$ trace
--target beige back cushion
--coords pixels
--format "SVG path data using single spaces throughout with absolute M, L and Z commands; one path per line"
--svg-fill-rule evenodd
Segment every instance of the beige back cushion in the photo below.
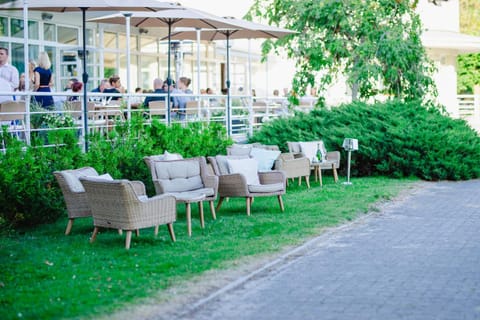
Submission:
M 190 161 L 186 160 L 179 160 L 175 161 L 158 161 L 154 164 L 157 176 L 161 183 L 165 192 L 184 192 L 199 189 L 204 187 L 200 172 L 200 163 L 195 160 Z
M 80 177 L 91 176 L 98 176 L 98 175 L 97 171 L 93 168 L 89 167 L 73 170 L 66 170 L 62 172 L 63 175 L 68 185 L 73 192 L 85 192 L 85 190 L 79 179 Z
M 220 173 L 220 175 L 225 175 L 231 173 L 229 170 L 229 168 L 227 162 L 228 159 L 248 159 L 249 157 L 248 155 L 230 156 L 218 155 L 214 158 L 216 158 L 217 165 Z

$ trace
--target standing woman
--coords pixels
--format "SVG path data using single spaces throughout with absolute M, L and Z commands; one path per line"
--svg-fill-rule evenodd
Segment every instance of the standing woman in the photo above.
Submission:
M 45 52 L 41 52 L 39 56 L 38 62 L 38 66 L 34 70 L 34 90 L 37 92 L 51 92 L 51 88 L 53 85 L 53 75 L 51 71 L 51 63 L 48 54 Z M 35 101 L 42 107 L 50 110 L 54 110 L 54 101 L 52 96 L 43 95 L 41 96 L 34 96 Z

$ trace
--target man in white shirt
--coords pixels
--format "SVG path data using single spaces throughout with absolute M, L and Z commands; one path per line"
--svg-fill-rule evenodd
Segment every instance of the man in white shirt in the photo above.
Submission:
M 8 49 L 3 47 L 0 47 L 0 77 L 6 80 L 10 84 L 12 93 L 19 85 L 19 73 L 17 69 L 13 66 L 8 63 Z

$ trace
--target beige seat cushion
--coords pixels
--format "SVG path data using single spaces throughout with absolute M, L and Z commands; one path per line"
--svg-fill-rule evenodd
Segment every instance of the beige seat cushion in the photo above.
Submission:
M 180 192 L 169 192 L 168 194 L 172 195 L 176 198 L 180 200 L 184 199 L 195 198 L 202 195 L 206 197 L 209 197 L 214 195 L 214 189 L 212 188 L 201 188 L 199 189 L 190 191 Z
M 272 184 L 268 184 L 260 185 L 262 184 L 254 185 L 248 185 L 248 188 L 250 192 L 255 193 L 264 193 L 275 192 L 284 190 L 284 186 L 283 183 L 276 183 Z

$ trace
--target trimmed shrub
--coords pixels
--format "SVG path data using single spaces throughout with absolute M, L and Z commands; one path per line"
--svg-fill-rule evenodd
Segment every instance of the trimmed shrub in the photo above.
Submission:
M 344 138 L 357 138 L 359 142 L 359 150 L 352 155 L 352 173 L 356 175 L 384 175 L 392 177 L 416 176 L 426 180 L 460 180 L 480 177 L 480 140 L 478 135 L 465 121 L 451 118 L 442 114 L 437 108 L 423 106 L 416 102 L 408 102 L 391 101 L 373 105 L 357 102 L 329 109 L 323 108 L 315 109 L 310 114 L 300 113 L 291 118 L 277 119 L 266 124 L 250 138 L 250 142 L 258 142 L 279 145 L 284 152 L 287 148 L 286 141 L 306 141 L 323 139 L 328 150 L 340 150 Z M 343 169 L 346 163 L 346 153 L 342 151 Z

